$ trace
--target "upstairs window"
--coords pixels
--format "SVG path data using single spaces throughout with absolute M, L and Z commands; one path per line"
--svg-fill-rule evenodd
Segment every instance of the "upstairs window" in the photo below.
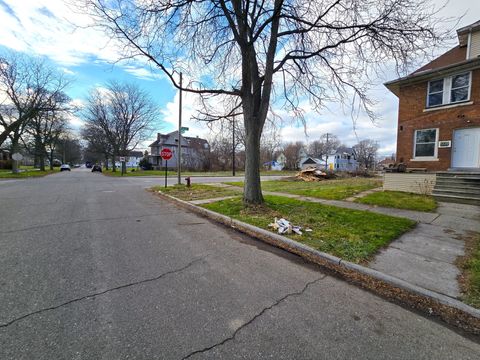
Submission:
M 432 107 L 457 103 L 469 100 L 470 96 L 471 72 L 460 74 L 440 79 L 434 80 L 429 82 L 428 86 L 427 107 Z

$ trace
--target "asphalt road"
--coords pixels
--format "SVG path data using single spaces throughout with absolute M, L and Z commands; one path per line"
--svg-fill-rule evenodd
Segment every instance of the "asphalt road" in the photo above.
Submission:
M 424 317 L 333 277 L 289 254 L 262 244 L 167 203 L 145 191 L 145 180 L 111 178 L 79 170 L 38 179 L 0 182 L 0 359 L 360 359 L 478 359 L 480 355 L 479 339 L 464 336 L 440 323 Z

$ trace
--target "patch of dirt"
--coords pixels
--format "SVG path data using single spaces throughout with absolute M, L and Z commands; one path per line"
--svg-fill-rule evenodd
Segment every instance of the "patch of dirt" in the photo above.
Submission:
M 455 264 L 461 271 L 460 275 L 457 277 L 462 295 L 462 297 L 469 293 L 471 286 L 470 278 L 466 272 L 466 266 L 467 262 L 471 259 L 472 255 L 476 248 L 478 241 L 480 241 L 480 234 L 475 232 L 467 232 L 467 235 L 463 236 L 462 239 L 464 242 L 465 251 L 465 255 L 457 258 Z
M 275 217 L 282 217 L 282 214 L 264 205 L 249 205 L 245 207 L 240 211 L 240 215 L 251 216 L 265 216 L 270 217 L 273 219 Z

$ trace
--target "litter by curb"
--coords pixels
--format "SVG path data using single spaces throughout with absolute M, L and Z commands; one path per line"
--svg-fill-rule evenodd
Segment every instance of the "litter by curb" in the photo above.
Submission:
M 319 251 L 281 235 L 254 226 L 176 198 L 161 192 L 156 192 L 157 195 L 182 207 L 262 241 L 300 256 L 309 261 L 334 272 L 350 282 L 369 290 L 383 297 L 395 302 L 410 306 L 430 316 L 435 316 L 452 325 L 474 334 L 480 335 L 480 310 L 467 305 L 455 299 L 409 283 L 405 281 L 364 266 L 349 262 L 337 257 Z

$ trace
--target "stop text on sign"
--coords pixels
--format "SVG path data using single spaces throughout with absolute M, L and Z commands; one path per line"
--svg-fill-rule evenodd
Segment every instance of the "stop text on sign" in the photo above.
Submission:
M 167 148 L 163 148 L 160 153 L 160 157 L 161 156 L 163 160 L 167 160 L 171 159 L 173 155 L 171 150 Z

